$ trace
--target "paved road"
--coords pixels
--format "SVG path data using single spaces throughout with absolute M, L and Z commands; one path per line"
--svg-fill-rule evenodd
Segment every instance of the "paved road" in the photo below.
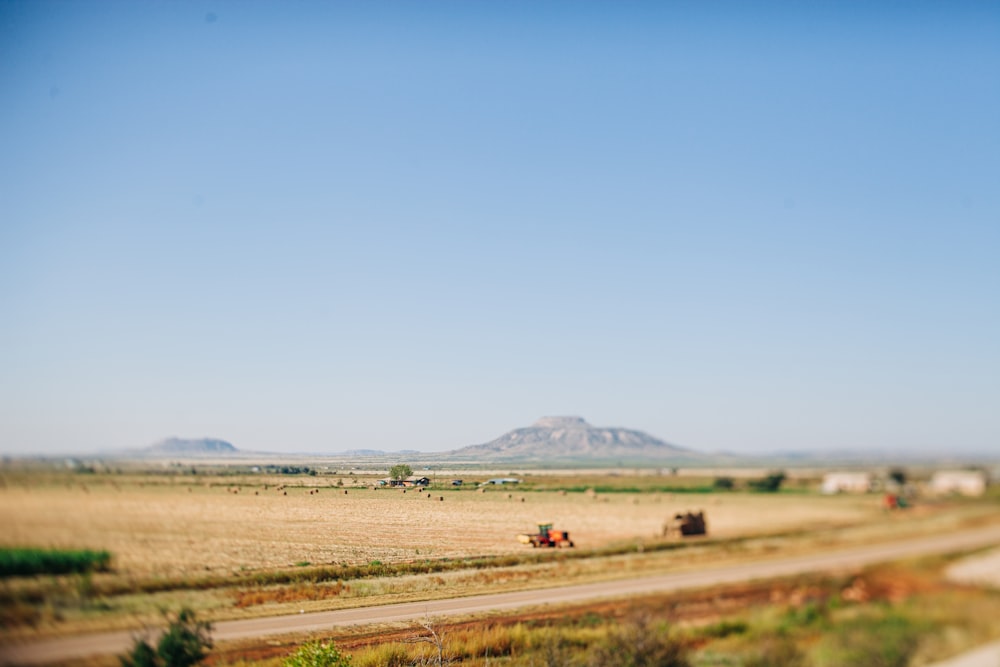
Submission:
M 211 637 L 217 642 L 272 635 L 325 631 L 336 627 L 404 621 L 544 605 L 554 605 L 683 590 L 805 573 L 856 568 L 873 563 L 920 555 L 927 555 L 1000 544 L 1000 525 L 976 530 L 838 550 L 819 554 L 769 559 L 735 565 L 711 567 L 702 570 L 624 580 L 421 602 L 417 602 L 216 623 Z M 125 652 L 133 640 L 132 632 L 111 632 L 14 645 L 0 646 L 0 665 L 36 665 L 53 663 L 95 655 Z

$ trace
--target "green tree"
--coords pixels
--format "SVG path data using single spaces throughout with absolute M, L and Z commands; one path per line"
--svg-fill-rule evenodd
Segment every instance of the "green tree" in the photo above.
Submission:
M 713 485 L 715 489 L 722 490 L 731 490 L 735 488 L 735 483 L 734 478 L 725 476 L 715 478 Z
M 398 481 L 404 480 L 413 474 L 410 466 L 406 464 L 398 464 L 391 467 L 389 473 L 391 479 Z
M 778 491 L 783 483 L 786 479 L 786 475 L 784 471 L 774 472 L 759 480 L 751 480 L 748 484 L 752 490 L 762 492 L 768 492 L 773 493 Z
M 130 652 L 120 659 L 122 667 L 189 667 L 201 661 L 212 646 L 210 635 L 211 623 L 197 621 L 194 612 L 185 608 L 171 621 L 166 631 L 160 636 L 155 650 L 145 638 L 137 638 Z
M 333 643 L 324 643 L 313 640 L 305 643 L 283 661 L 283 667 L 351 667 L 351 658 L 342 654 Z

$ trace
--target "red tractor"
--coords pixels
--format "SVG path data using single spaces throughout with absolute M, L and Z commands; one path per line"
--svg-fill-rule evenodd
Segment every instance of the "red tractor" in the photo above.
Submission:
M 529 544 L 534 548 L 541 547 L 553 547 L 566 548 L 573 547 L 574 543 L 570 539 L 567 531 L 563 531 L 553 530 L 551 523 L 538 524 L 538 532 L 535 534 L 522 534 L 518 535 L 518 540 L 524 544 Z

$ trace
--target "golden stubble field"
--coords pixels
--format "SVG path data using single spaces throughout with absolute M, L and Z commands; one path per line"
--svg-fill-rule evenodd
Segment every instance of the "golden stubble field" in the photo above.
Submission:
M 201 483 L 106 483 L 10 485 L 0 488 L 0 545 L 108 549 L 119 574 L 136 577 L 183 576 L 294 567 L 299 564 L 388 562 L 432 558 L 496 555 L 530 549 L 517 542 L 516 534 L 531 531 L 539 521 L 550 521 L 569 532 L 579 548 L 593 548 L 627 540 L 656 538 L 664 521 L 676 511 L 704 509 L 712 536 L 725 537 L 860 523 L 881 513 L 874 496 L 836 497 L 726 493 L 718 494 L 611 494 L 596 497 L 586 494 L 492 488 L 483 493 L 472 490 L 422 492 L 379 489 L 321 487 L 230 486 Z

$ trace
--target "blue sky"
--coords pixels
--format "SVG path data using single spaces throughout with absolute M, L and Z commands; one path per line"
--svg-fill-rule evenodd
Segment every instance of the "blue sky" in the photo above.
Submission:
M 328 452 L 357 448 L 443 450 L 483 442 L 544 415 L 581 415 L 595 425 L 632 427 L 694 450 L 749 452 L 844 449 L 996 452 L 1000 447 L 1000 9 L 996 2 L 736 3 L 714 2 L 4 2 L 0 12 L 0 453 L 69 453 L 143 446 L 167 436 L 215 436 L 249 450 Z

